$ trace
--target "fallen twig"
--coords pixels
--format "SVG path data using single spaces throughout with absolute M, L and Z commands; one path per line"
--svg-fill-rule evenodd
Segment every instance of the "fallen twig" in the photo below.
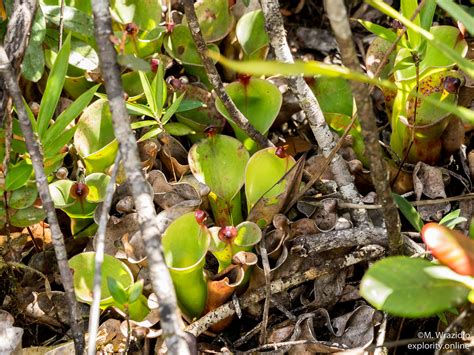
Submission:
M 208 48 L 202 36 L 194 7 L 194 0 L 183 0 L 184 8 L 189 28 L 193 38 L 206 71 L 209 81 L 213 87 L 217 95 L 222 102 L 232 119 L 239 128 L 246 132 L 248 136 L 258 143 L 261 148 L 272 146 L 274 145 L 252 126 L 245 116 L 241 113 L 225 90 L 221 79 L 213 62 L 207 55 Z
M 274 281 L 270 285 L 272 295 L 278 293 L 308 281 L 313 280 L 326 274 L 330 271 L 337 269 L 341 269 L 358 263 L 362 261 L 379 257 L 384 254 L 384 249 L 377 245 L 370 245 L 362 248 L 354 252 L 349 254 L 344 258 L 344 262 L 338 265 L 333 263 L 325 269 L 318 269 L 313 267 L 309 269 L 286 278 Z M 199 336 L 212 325 L 234 314 L 235 312 L 232 302 L 229 302 L 210 312 L 195 322 L 189 325 L 186 330 L 195 336 Z M 262 300 L 266 297 L 266 290 L 261 288 L 245 296 L 240 299 L 240 304 L 242 308 L 246 308 Z
M 70 316 L 70 324 L 75 346 L 76 353 L 82 354 L 84 350 L 84 335 L 82 329 L 82 321 L 74 291 L 72 274 L 68 264 L 68 259 L 63 236 L 59 226 L 54 205 L 49 190 L 48 182 L 43 165 L 43 157 L 40 150 L 40 146 L 35 136 L 22 99 L 22 94 L 12 67 L 3 46 L 0 46 L 0 71 L 16 109 L 20 125 L 31 160 L 36 178 L 36 183 L 42 203 L 43 208 L 46 210 L 48 221 L 52 236 L 52 240 L 59 269 L 62 283 L 64 288 Z
M 364 138 L 365 146 L 365 153 L 369 162 L 372 179 L 377 195 L 380 200 L 383 207 L 383 213 L 388 233 L 389 241 L 389 252 L 392 254 L 399 254 L 403 241 L 400 231 L 400 222 L 397 207 L 393 198 L 389 182 L 388 170 L 383 157 L 382 151 L 379 145 L 378 130 L 368 89 L 365 84 L 357 82 L 351 82 L 352 92 L 356 102 L 359 120 Z M 361 72 L 360 64 L 358 60 L 353 40 L 345 5 L 343 0 L 324 0 L 324 6 L 336 38 L 344 65 L 355 72 Z
M 327 124 L 318 102 L 313 93 L 302 77 L 288 77 L 288 84 L 290 88 L 299 101 L 301 107 L 305 113 L 313 133 L 324 156 L 329 158 L 336 145 L 334 137 Z M 265 19 L 266 25 L 266 29 L 269 35 L 271 45 L 274 51 L 277 60 L 287 63 L 294 63 L 292 55 L 286 39 L 285 31 L 279 7 L 278 0 L 261 0 L 261 4 Z M 354 184 L 354 178 L 350 173 L 346 163 L 339 154 L 335 154 L 331 161 L 331 170 L 340 189 L 341 193 L 346 200 L 353 203 L 361 203 L 361 198 Z M 365 210 L 352 210 L 351 215 L 357 225 L 362 225 L 368 223 L 368 216 Z
M 158 298 L 163 340 L 165 339 L 169 354 L 189 355 L 189 348 L 186 342 L 184 333 L 181 327 L 181 321 L 177 306 L 176 296 L 170 275 L 162 254 L 160 238 L 160 227 L 157 219 L 152 197 L 149 192 L 141 167 L 136 139 L 130 126 L 130 122 L 123 95 L 123 90 L 120 75 L 120 69 L 117 63 L 117 54 L 111 40 L 113 36 L 112 23 L 108 0 L 97 0 L 92 2 L 95 35 L 99 51 L 100 66 L 112 116 L 115 135 L 120 144 L 120 150 L 124 167 L 134 200 L 140 224 L 140 230 L 146 249 L 152 286 Z

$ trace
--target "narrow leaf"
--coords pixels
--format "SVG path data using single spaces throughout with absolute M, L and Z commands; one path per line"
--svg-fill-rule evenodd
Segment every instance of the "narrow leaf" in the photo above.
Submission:
M 437 4 L 452 16 L 456 20 L 462 23 L 466 28 L 468 32 L 472 35 L 474 35 L 474 17 L 466 12 L 463 8 L 451 0 L 436 0 Z
M 423 227 L 423 222 L 420 216 L 414 207 L 404 198 L 398 194 L 392 193 L 394 199 L 398 207 L 404 216 L 419 233 Z
M 128 296 L 123 286 L 120 282 L 116 280 L 112 277 L 108 276 L 107 279 L 107 283 L 109 291 L 111 295 L 116 302 L 121 305 L 124 305 L 128 303 Z
M 61 94 L 67 72 L 71 43 L 71 37 L 69 34 L 57 56 L 49 76 L 40 106 L 38 117 L 38 133 L 42 139 L 43 138 L 50 121 L 53 117 L 55 111 Z
M 147 100 L 148 105 L 153 113 L 154 118 L 157 114 L 157 109 L 153 93 L 152 88 L 149 81 L 147 76 L 144 72 L 140 71 L 139 70 L 139 74 L 142 87 L 144 91 L 145 96 Z
M 182 100 L 183 99 L 185 94 L 184 93 L 174 101 L 172 105 L 167 108 L 166 112 L 163 116 L 161 120 L 162 125 L 163 124 L 166 124 L 168 121 L 176 111 L 180 105 Z

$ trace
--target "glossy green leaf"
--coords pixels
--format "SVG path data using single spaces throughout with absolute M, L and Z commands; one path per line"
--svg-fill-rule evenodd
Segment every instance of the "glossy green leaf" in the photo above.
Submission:
M 452 211 L 448 214 L 443 217 L 439 222 L 439 224 L 445 225 L 447 227 L 451 229 L 452 229 L 458 224 L 462 223 L 467 222 L 467 218 L 463 217 L 460 217 L 461 210 L 457 209 Z
M 31 34 L 22 64 L 21 70 L 24 78 L 31 81 L 36 82 L 43 76 L 45 61 L 42 46 L 45 37 L 46 29 L 46 21 L 40 7 L 36 11 L 31 30 Z
M 74 271 L 74 290 L 78 301 L 90 304 L 92 303 L 92 296 L 95 261 L 95 252 L 85 252 L 76 255 L 69 260 L 69 265 Z M 133 284 L 133 277 L 129 268 L 121 261 L 109 255 L 105 254 L 102 266 L 101 283 L 101 300 L 100 304 L 103 309 L 115 303 L 109 290 L 107 283 L 107 278 L 110 277 L 116 281 L 121 283 L 125 289 Z
M 276 86 L 268 81 L 262 79 L 252 78 L 246 78 L 227 85 L 225 89 L 239 110 L 258 131 L 263 134 L 267 134 L 269 130 L 276 118 L 280 110 L 282 102 L 282 95 Z M 252 151 L 256 150 L 256 143 L 250 138 L 233 122 L 227 111 L 221 101 L 217 98 L 216 103 L 216 107 L 219 112 L 226 117 L 231 124 L 235 132 L 238 139 L 243 142 L 244 146 L 248 149 Z
M 217 135 L 203 140 L 191 147 L 188 157 L 190 168 L 193 174 L 199 181 L 208 185 L 211 191 L 229 203 L 240 190 L 244 183 L 245 175 L 245 167 L 249 158 L 249 153 L 239 141 L 232 137 L 221 135 Z
M 360 284 L 360 295 L 375 307 L 396 316 L 412 318 L 423 317 L 428 317 L 465 303 L 469 290 L 466 286 L 459 282 L 451 280 L 448 275 L 452 272 L 446 267 L 437 265 L 426 260 L 401 256 L 386 258 L 374 264 L 365 274 Z
M 207 297 L 207 286 L 204 276 L 204 272 L 205 256 L 210 244 L 210 235 L 206 226 L 197 223 L 194 212 L 184 214 L 169 225 L 162 237 L 162 244 L 165 261 L 169 269 L 175 288 L 180 307 L 184 313 L 191 317 L 199 317 L 204 309 Z
M 401 11 L 402 15 L 409 19 L 411 19 L 418 5 L 418 0 L 401 0 Z M 418 49 L 421 43 L 421 35 L 415 30 L 411 28 L 407 28 L 407 32 L 411 48 Z M 420 16 L 418 13 L 412 21 L 415 25 L 420 26 Z
M 110 6 L 111 4 L 112 15 L 116 21 L 122 24 L 134 23 L 138 26 L 140 30 L 151 30 L 157 27 L 161 21 L 162 9 L 160 0 L 112 0 Z
M 195 3 L 195 9 L 203 37 L 206 42 L 215 42 L 224 38 L 231 30 L 234 22 L 232 13 L 231 13 L 228 0 L 203 0 Z
M 172 116 L 173 115 L 174 115 L 177 109 L 180 105 L 183 98 L 184 98 L 184 94 L 182 94 L 182 95 L 175 99 L 172 104 L 168 107 L 165 113 L 161 119 L 161 123 L 164 124 L 166 124 Z
M 111 115 L 107 101 L 102 99 L 96 101 L 88 107 L 84 111 L 79 120 L 77 129 L 74 135 L 74 144 L 80 156 L 83 157 L 86 164 L 88 174 L 95 172 L 103 172 L 113 164 L 118 147 L 118 143 L 115 139 Z
M 46 218 L 46 212 L 40 207 L 31 206 L 29 207 L 17 210 L 14 214 L 10 216 L 9 221 L 11 225 L 18 227 L 27 227 L 34 224 L 38 223 Z
M 366 20 L 358 19 L 357 21 L 365 28 L 370 32 L 385 40 L 389 42 L 394 42 L 397 38 L 397 34 L 392 30 L 376 24 Z
M 16 165 L 9 168 L 8 173 L 5 179 L 5 190 L 10 191 L 15 190 L 25 185 L 31 176 L 33 169 L 32 165 L 26 163 L 26 161 L 22 161 Z
M 437 4 L 436 5 L 436 0 L 426 0 L 425 3 L 420 12 L 420 24 L 423 29 L 428 30 L 429 30 L 432 25 L 433 21 L 434 14 L 436 10 Z
M 70 180 L 65 179 L 63 180 L 57 180 L 49 185 L 49 190 L 54 204 L 56 208 L 60 208 L 60 209 L 68 207 L 74 204 L 76 201 L 70 194 L 71 187 L 73 186 L 74 182 Z
M 93 20 L 91 16 L 85 13 L 77 8 L 69 6 L 64 6 L 63 15 L 64 27 L 66 30 L 75 32 L 83 35 L 87 37 L 94 37 L 93 28 Z M 41 8 L 46 18 L 57 26 L 59 26 L 61 13 L 61 6 L 48 6 L 42 5 Z
M 420 232 L 423 227 L 423 222 L 420 216 L 414 207 L 403 197 L 397 194 L 391 193 L 398 207 L 402 213 L 405 217 L 415 229 L 416 231 Z
M 151 129 L 142 136 L 140 138 L 137 142 L 141 142 L 151 138 L 155 137 L 159 134 L 163 132 L 163 129 L 160 127 L 155 127 Z
M 143 91 L 145 95 L 150 111 L 154 114 L 150 117 L 157 117 L 158 115 L 154 92 L 153 91 L 149 80 L 145 73 L 141 71 L 139 71 L 140 80 L 143 88 Z M 147 64 L 149 69 L 150 68 L 149 64 Z
M 129 69 L 136 71 L 143 72 L 147 72 L 151 71 L 150 63 L 132 54 L 127 54 L 123 55 L 119 55 L 117 59 L 118 64 L 119 64 Z
M 68 61 L 71 45 L 71 37 L 68 36 L 59 52 L 49 75 L 45 90 L 40 105 L 38 116 L 38 133 L 42 139 L 43 138 L 51 119 L 52 119 L 63 88 L 65 78 L 68 66 Z
M 44 144 L 44 159 L 50 159 L 55 157 L 59 155 L 63 150 L 71 141 L 78 126 L 74 126 L 64 131 L 54 140 L 48 144 Z
M 86 198 L 88 202 L 96 203 L 101 202 L 105 199 L 107 187 L 110 181 L 110 176 L 102 173 L 93 173 L 86 176 L 85 181 L 86 184 L 89 188 L 89 192 Z
M 176 111 L 176 113 L 181 112 L 183 112 L 191 110 L 198 108 L 203 107 L 203 103 L 201 101 L 193 100 L 189 100 L 183 99 L 180 104 Z
M 236 26 L 236 37 L 243 50 L 247 56 L 251 56 L 269 44 L 269 39 L 265 29 L 265 21 L 262 10 L 258 10 L 252 11 L 245 14 L 240 18 Z
M 286 181 L 280 181 L 283 177 L 295 164 L 295 160 L 290 155 L 283 158 L 278 157 L 275 153 L 277 148 L 272 147 L 260 150 L 251 157 L 246 167 L 245 174 L 245 191 L 248 209 L 250 211 L 260 198 L 265 196 L 269 198 L 278 196 L 285 189 Z
M 437 4 L 442 8 L 456 20 L 462 23 L 466 28 L 468 32 L 472 35 L 474 35 L 474 20 L 473 16 L 468 13 L 460 6 L 451 0 L 436 0 Z
M 344 114 L 348 116 L 352 116 L 353 108 L 353 103 L 352 90 L 350 84 L 347 80 L 340 78 L 330 78 L 322 76 L 318 76 L 310 86 L 312 90 L 317 98 L 321 108 L 324 113 L 337 113 Z
M 128 296 L 122 284 L 112 276 L 108 276 L 107 279 L 107 283 L 108 289 L 114 301 L 121 305 L 124 305 L 128 303 Z
M 73 238 L 90 238 L 94 237 L 98 229 L 98 225 L 94 221 L 93 216 L 89 218 L 71 218 L 70 228 Z
M 21 209 L 29 207 L 35 202 L 38 197 L 38 192 L 37 188 L 35 184 L 27 184 L 13 191 L 10 195 L 8 201 L 8 206 L 15 209 Z
M 143 279 L 141 279 L 133 284 L 127 291 L 128 295 L 128 301 L 131 303 L 135 302 L 142 294 L 144 283 Z
M 195 134 L 195 131 L 188 126 L 182 123 L 176 122 L 168 122 L 164 127 L 165 131 L 169 134 L 175 136 L 184 136 L 192 134 Z

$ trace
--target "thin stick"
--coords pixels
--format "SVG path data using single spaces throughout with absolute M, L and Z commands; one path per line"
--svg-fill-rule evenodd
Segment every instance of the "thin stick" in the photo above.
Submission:
M 358 263 L 364 260 L 380 257 L 383 253 L 383 248 L 375 245 L 369 245 L 349 254 L 345 257 L 343 262 L 339 265 L 335 263 L 326 269 L 319 270 L 314 267 L 286 278 L 273 281 L 270 285 L 271 293 L 274 294 L 287 290 L 287 289 L 315 279 L 327 274 L 330 270 L 341 269 Z M 212 325 L 234 314 L 235 310 L 232 302 L 229 302 L 208 313 L 185 329 L 195 336 L 198 336 L 208 329 Z M 266 297 L 266 290 L 261 288 L 255 290 L 251 293 L 241 298 L 240 302 L 241 308 L 246 308 L 262 300 Z
M 90 309 L 90 313 L 88 331 L 89 335 L 88 342 L 88 355 L 96 355 L 96 343 L 99 324 L 100 308 L 102 273 L 102 266 L 104 258 L 105 242 L 105 234 L 109 217 L 108 215 L 112 204 L 113 196 L 115 189 L 115 184 L 121 157 L 120 151 L 119 153 L 118 151 L 114 164 L 110 180 L 107 186 L 105 199 L 103 203 L 101 213 L 99 219 L 99 224 L 97 233 L 95 239 L 96 243 L 95 248 L 95 265 L 93 291 L 93 301 Z
M 139 157 L 137 143 L 130 126 L 130 122 L 123 96 L 123 90 L 120 75 L 120 69 L 117 63 L 117 54 L 111 40 L 113 36 L 112 23 L 108 0 L 97 0 L 92 2 L 92 7 L 94 18 L 95 36 L 99 51 L 100 66 L 112 116 L 115 135 L 119 142 L 123 165 L 127 176 L 127 180 L 130 185 L 139 219 L 141 233 L 146 249 L 152 286 L 154 291 L 158 298 L 159 308 L 161 320 L 162 334 L 170 354 L 186 355 L 190 353 L 185 339 L 185 335 L 181 327 L 181 320 L 178 312 L 176 296 L 171 277 L 162 254 L 160 238 L 160 226 L 157 219 L 153 199 L 149 192 L 148 186 L 142 173 L 141 164 Z
M 202 36 L 194 7 L 194 0 L 183 0 L 184 8 L 189 28 L 206 71 L 209 81 L 213 87 L 217 95 L 222 102 L 235 124 L 241 129 L 262 148 L 272 146 L 274 145 L 251 125 L 245 116 L 241 113 L 225 90 L 222 81 L 212 60 L 207 55 L 208 48 Z
M 400 222 L 397 208 L 390 189 L 388 171 L 378 140 L 378 131 L 370 97 L 367 86 L 363 83 L 351 82 L 352 90 L 357 106 L 359 117 L 365 144 L 365 153 L 368 159 L 373 183 L 378 197 L 383 207 L 383 213 L 389 239 L 389 252 L 392 254 L 398 254 L 402 248 L 403 240 L 400 231 Z M 325 0 L 324 5 L 339 47 L 344 65 L 353 71 L 358 72 L 362 72 L 360 65 L 352 38 L 352 34 L 344 2 L 343 0 Z
M 270 277 L 269 272 L 270 274 L 270 268 L 267 251 L 265 247 L 264 241 L 262 240 L 259 247 L 260 253 L 262 260 L 265 282 L 265 291 L 266 295 L 263 310 L 262 320 L 262 324 L 259 342 L 262 345 L 266 343 L 267 335 L 267 329 L 269 314 L 270 304 L 271 298 Z
M 40 150 L 40 146 L 35 136 L 22 99 L 22 94 L 15 75 L 3 46 L 0 46 L 0 67 L 1 75 L 6 83 L 8 92 L 11 97 L 16 108 L 18 117 L 27 148 L 31 159 L 36 179 L 37 186 L 43 207 L 46 211 L 49 224 L 52 236 L 52 240 L 59 269 L 61 279 L 64 289 L 70 316 L 70 324 L 75 346 L 76 353 L 82 354 L 84 350 L 84 336 L 82 328 L 82 321 L 74 291 L 72 274 L 68 264 L 68 258 L 62 233 L 60 229 L 53 202 L 49 190 L 48 182 L 43 165 L 43 157 Z
M 64 0 L 61 0 L 60 6 L 60 10 L 59 29 L 59 35 L 58 50 L 60 50 L 62 46 L 63 42 L 64 24 L 64 9 L 65 3 L 64 5 Z
M 324 156 L 328 159 L 333 151 L 336 145 L 334 137 L 327 124 L 318 102 L 312 91 L 301 76 L 288 78 L 288 85 L 297 98 L 303 111 L 304 111 L 317 142 Z M 277 0 L 261 0 L 262 10 L 265 18 L 266 30 L 270 38 L 271 45 L 275 53 L 276 59 L 285 63 L 295 63 L 286 39 L 286 34 L 278 2 Z M 344 198 L 348 201 L 354 203 L 361 203 L 361 198 L 354 184 L 354 178 L 350 173 L 347 164 L 339 154 L 335 154 L 331 161 L 331 170 Z M 351 216 L 357 225 L 363 225 L 369 223 L 366 211 L 351 210 Z

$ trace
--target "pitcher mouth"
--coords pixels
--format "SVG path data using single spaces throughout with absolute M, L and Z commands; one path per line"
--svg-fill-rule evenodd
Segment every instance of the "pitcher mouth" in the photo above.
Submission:
M 403 116 L 399 116 L 399 120 L 407 127 L 417 129 L 428 129 L 441 123 L 442 121 L 447 119 L 450 115 L 449 114 L 441 118 L 434 122 L 428 124 L 420 125 L 413 125 L 408 122 L 407 118 Z

